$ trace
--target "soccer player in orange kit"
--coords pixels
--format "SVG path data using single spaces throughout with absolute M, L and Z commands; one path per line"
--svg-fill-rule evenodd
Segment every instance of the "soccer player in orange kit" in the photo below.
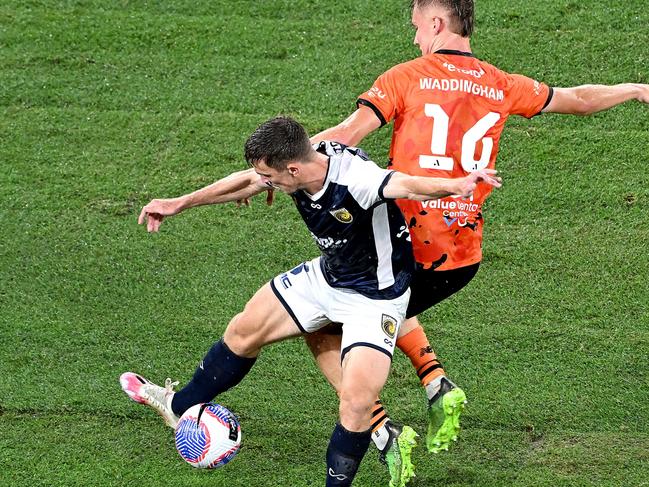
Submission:
M 395 66 L 379 76 L 371 88 L 357 99 L 357 110 L 343 122 L 314 136 L 311 141 L 332 140 L 355 146 L 369 133 L 391 122 L 393 126 L 389 168 L 413 175 L 459 177 L 484 168 L 494 168 L 501 134 L 508 117 L 515 114 L 530 118 L 545 112 L 588 115 L 634 99 L 649 104 L 649 85 L 633 84 L 576 86 L 571 88 L 555 88 L 521 75 L 507 73 L 475 57 L 471 52 L 470 41 L 474 26 L 474 0 L 413 0 L 412 5 L 412 23 L 415 30 L 414 42 L 421 49 L 422 57 Z M 435 201 L 397 201 L 409 225 L 417 267 L 406 321 L 400 330 L 397 345 L 410 359 L 427 393 L 429 404 L 429 423 L 426 441 L 429 451 L 446 450 L 459 431 L 459 417 L 466 399 L 464 393 L 447 378 L 417 318 L 418 314 L 463 288 L 476 275 L 482 256 L 483 204 L 492 189 L 480 184 L 470 199 L 450 197 Z M 411 446 L 399 444 L 400 427 L 390 421 L 378 400 L 373 412 L 373 439 L 389 466 L 393 485 L 404 485 L 413 474 L 409 458 Z M 339 337 L 334 333 L 321 332 L 305 338 L 320 367 L 334 387 L 338 387 L 340 362 Z

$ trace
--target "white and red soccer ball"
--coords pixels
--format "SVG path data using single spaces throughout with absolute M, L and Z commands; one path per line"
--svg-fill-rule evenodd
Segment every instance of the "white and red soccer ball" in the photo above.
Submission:
M 206 403 L 193 406 L 184 413 L 179 420 L 175 430 L 175 442 L 177 450 L 183 459 L 191 465 L 198 468 L 217 468 L 226 464 L 235 457 L 241 447 L 241 428 L 238 420 L 228 409 L 220 405 L 211 403 Z

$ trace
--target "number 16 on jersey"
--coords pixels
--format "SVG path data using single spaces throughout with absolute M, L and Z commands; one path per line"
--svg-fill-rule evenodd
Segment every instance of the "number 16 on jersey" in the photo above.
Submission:
M 500 114 L 490 111 L 462 136 L 461 164 L 464 171 L 471 172 L 486 168 L 490 160 L 493 148 L 493 139 L 485 136 L 488 130 L 494 126 L 500 118 Z M 425 104 L 424 109 L 426 117 L 432 118 L 433 122 L 431 142 L 431 155 L 419 155 L 419 163 L 421 168 L 452 171 L 454 163 L 453 158 L 446 155 L 450 117 L 439 104 Z M 474 157 L 478 141 L 482 141 L 482 152 L 478 160 Z

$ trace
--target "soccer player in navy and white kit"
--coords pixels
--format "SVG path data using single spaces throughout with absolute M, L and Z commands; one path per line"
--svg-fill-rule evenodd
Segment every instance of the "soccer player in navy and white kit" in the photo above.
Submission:
M 238 384 L 252 367 L 261 348 L 273 342 L 315 331 L 333 322 L 342 322 L 340 419 L 332 434 L 327 452 L 327 486 L 350 486 L 370 441 L 370 410 L 387 377 L 399 327 L 405 318 L 414 263 L 407 225 L 394 201 L 397 197 L 425 200 L 454 195 L 470 196 L 479 182 L 501 186 L 493 170 L 477 171 L 463 178 L 449 179 L 411 176 L 377 167 L 360 150 L 326 142 L 311 147 L 308 136 L 298 123 L 286 117 L 277 117 L 259 126 L 246 142 L 245 155 L 255 172 L 241 171 L 193 193 L 178 198 L 154 200 L 143 208 L 139 221 L 146 224 L 149 231 L 156 232 L 164 218 L 194 206 L 240 200 L 274 187 L 290 194 L 322 253 L 319 257 L 278 276 L 259 290 L 240 313 L 231 320 L 222 339 L 213 345 L 186 386 L 175 394 L 169 379 L 164 389 L 129 371 L 119 378 L 123 389 L 133 400 L 154 407 L 172 427 L 182 413 L 195 404 L 210 401 L 218 394 Z

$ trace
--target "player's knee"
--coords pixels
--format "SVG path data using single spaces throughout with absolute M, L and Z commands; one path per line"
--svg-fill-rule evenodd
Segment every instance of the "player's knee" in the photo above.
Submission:
M 368 428 L 371 416 L 371 409 L 376 396 L 370 391 L 356 389 L 340 391 L 340 419 L 343 426 L 348 429 L 358 431 Z
M 242 356 L 250 356 L 258 354 L 259 350 L 263 345 L 263 337 L 262 330 L 252 322 L 245 311 L 234 316 L 228 325 L 224 334 L 224 339 L 230 349 L 236 354 Z

